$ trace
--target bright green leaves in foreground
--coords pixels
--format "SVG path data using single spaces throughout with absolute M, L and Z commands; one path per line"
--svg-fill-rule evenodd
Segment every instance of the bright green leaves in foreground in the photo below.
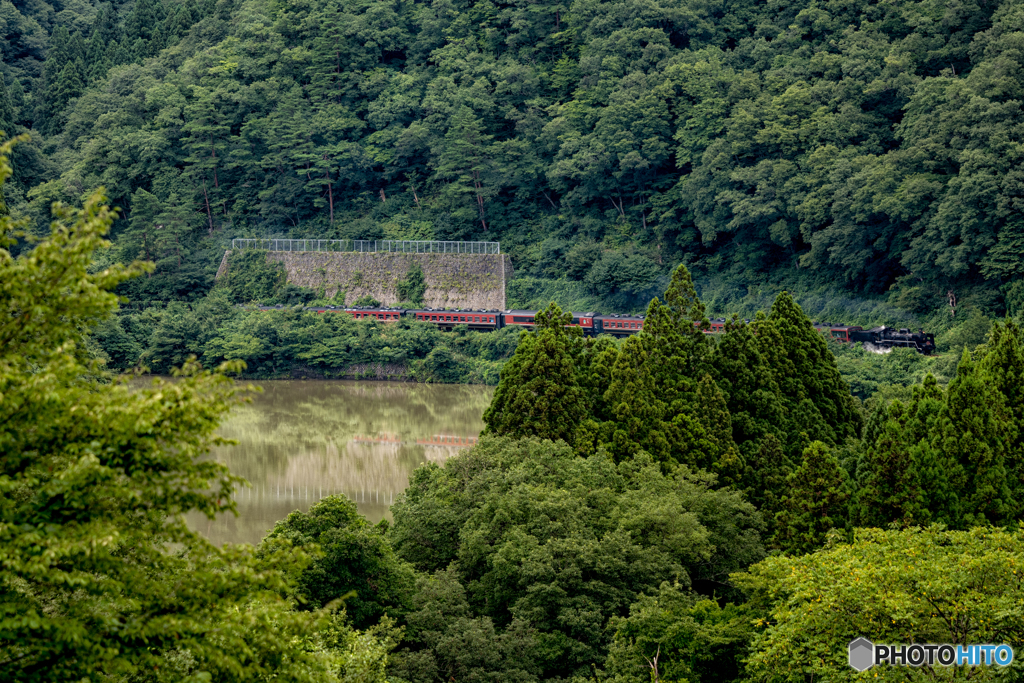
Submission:
M 218 464 L 203 458 L 219 440 L 213 432 L 237 393 L 222 369 L 210 374 L 189 361 L 174 381 L 156 381 L 144 387 L 106 378 L 98 364 L 83 361 L 84 329 L 113 312 L 118 299 L 109 291 L 124 279 L 147 269 L 141 265 L 92 270 L 93 252 L 109 245 L 104 239 L 113 215 L 98 192 L 80 210 L 57 206 L 49 237 L 14 259 L 8 251 L 18 226 L 0 215 L 0 468 L 0 670 L 3 678 L 26 682 L 71 680 L 244 681 L 278 678 L 293 681 L 329 681 L 357 671 L 364 681 L 381 680 L 385 652 L 327 614 L 296 613 L 281 596 L 291 592 L 284 567 L 304 564 L 306 556 L 294 551 L 277 554 L 258 564 L 246 548 L 216 549 L 186 526 L 182 514 L 197 510 L 209 516 L 233 509 L 232 493 L 239 480 Z M 8 144 L 0 146 L 0 182 L 10 175 Z
M 260 546 L 261 555 L 269 555 L 285 541 L 295 548 L 318 547 L 317 557 L 296 576 L 300 594 L 312 608 L 322 607 L 339 598 L 345 598 L 346 611 L 353 625 L 361 629 L 375 624 L 387 613 L 394 617 L 404 612 L 413 586 L 413 575 L 409 567 L 398 559 L 384 538 L 386 523 L 374 528 L 357 512 L 355 504 L 343 496 L 330 496 L 312 506 L 308 513 L 296 511 L 277 524 Z
M 847 664 L 847 643 L 860 636 L 877 643 L 1009 643 L 1019 650 L 1024 632 L 1024 606 L 1021 602 L 1021 580 L 1024 570 L 1024 533 L 1020 530 L 980 529 L 958 532 L 934 527 L 901 531 L 857 530 L 853 543 L 837 545 L 797 558 L 773 557 L 751 568 L 749 575 L 736 577 L 751 597 L 751 603 L 767 610 L 752 641 L 748 672 L 753 680 L 793 681 L 822 680 L 844 681 L 862 678 Z M 885 680 L 963 680 L 963 669 L 938 667 L 920 671 L 884 666 L 869 671 Z M 971 680 L 1000 680 L 1013 673 L 994 667 L 979 667 L 972 672 Z

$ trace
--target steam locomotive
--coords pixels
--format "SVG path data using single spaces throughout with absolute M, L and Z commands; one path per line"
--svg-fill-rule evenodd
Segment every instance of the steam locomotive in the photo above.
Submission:
M 358 319 L 373 318 L 385 322 L 393 322 L 406 317 L 436 325 L 440 329 L 451 331 L 455 326 L 462 325 L 476 331 L 493 331 L 506 327 L 534 328 L 537 311 L 521 310 L 406 309 L 383 307 L 309 307 L 304 310 L 319 313 L 347 313 Z M 865 330 L 861 327 L 828 323 L 815 323 L 814 328 L 837 342 L 844 343 L 862 342 L 882 350 L 896 348 L 912 348 L 923 354 L 930 354 L 935 352 L 934 334 L 881 326 Z M 587 337 L 607 334 L 617 337 L 626 337 L 642 331 L 645 315 L 603 314 L 596 312 L 574 313 L 569 326 L 580 328 Z M 716 334 L 725 332 L 726 318 L 714 318 L 705 333 Z M 261 310 L 271 310 L 275 307 L 261 307 Z

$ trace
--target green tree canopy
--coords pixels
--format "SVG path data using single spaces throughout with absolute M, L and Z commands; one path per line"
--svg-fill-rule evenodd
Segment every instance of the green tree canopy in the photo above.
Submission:
M 522 335 L 514 356 L 505 366 L 491 405 L 485 413 L 486 433 L 519 437 L 532 436 L 574 443 L 576 431 L 590 412 L 590 398 L 583 385 L 586 369 L 583 364 L 585 343 L 579 327 L 569 327 L 572 317 L 553 303 L 535 316 L 537 330 Z
M 754 326 L 761 354 L 773 374 L 780 391 L 784 413 L 787 453 L 795 458 L 805 445 L 802 434 L 835 447 L 849 438 L 858 438 L 861 427 L 861 417 L 847 384 L 840 374 L 835 359 L 824 339 L 788 292 L 782 292 L 776 299 L 767 318 L 756 320 Z
M 794 554 L 810 552 L 822 546 L 829 532 L 834 529 L 844 529 L 847 525 L 847 502 L 850 496 L 847 484 L 847 474 L 826 444 L 815 440 L 804 450 L 801 462 L 786 479 L 787 494 L 780 503 L 781 510 L 777 513 L 775 521 L 776 529 L 772 544 Z
M 647 455 L 617 463 L 604 452 L 581 459 L 567 445 L 533 439 L 485 438 L 472 449 L 448 461 L 443 468 L 431 464 L 419 470 L 405 495 L 392 507 L 395 520 L 391 533 L 397 553 L 422 570 L 435 571 L 452 565 L 465 589 L 468 603 L 477 615 L 490 617 L 497 626 L 509 626 L 519 620 L 535 632 L 541 645 L 536 659 L 545 677 L 587 674 L 592 665 L 601 663 L 609 645 L 609 618 L 626 614 L 642 592 L 653 591 L 666 579 L 704 591 L 723 590 L 728 573 L 762 557 L 759 539 L 760 517 L 737 491 L 710 489 L 710 478 L 681 466 L 667 476 Z
M 1024 554 L 1024 535 L 1021 531 L 981 528 L 965 531 L 948 531 L 939 526 L 894 531 L 858 529 L 851 543 L 839 543 L 802 557 L 772 557 L 751 568 L 748 575 L 735 577 L 750 595 L 750 605 L 760 612 L 747 665 L 747 675 L 758 680 L 805 681 L 810 676 L 823 680 L 851 681 L 863 678 L 848 665 L 847 643 L 861 636 L 878 643 L 1008 643 L 1020 648 L 1024 615 L 1019 600 L 1019 580 Z M 905 667 L 874 667 L 868 675 L 887 681 L 907 681 Z M 928 676 L 938 680 L 961 680 L 966 672 L 960 667 L 933 667 Z M 972 679 L 1003 680 L 1014 672 L 992 667 L 973 668 Z
M 294 548 L 317 548 L 318 556 L 296 576 L 299 593 L 314 610 L 344 597 L 346 611 L 354 627 L 365 628 L 374 625 L 386 614 L 399 617 L 408 607 L 409 595 L 413 587 L 412 571 L 395 556 L 390 546 L 384 539 L 384 528 L 371 526 L 358 512 L 354 503 L 342 495 L 333 495 L 325 498 L 313 505 L 307 513 L 296 511 L 277 523 L 261 544 L 260 553 L 268 556 L 286 540 Z
M 275 676 L 297 681 L 336 680 L 346 670 L 380 682 L 385 650 L 373 642 L 360 641 L 346 626 L 328 633 L 329 615 L 295 613 L 280 596 L 290 590 L 284 567 L 306 562 L 303 553 L 279 555 L 260 565 L 245 547 L 216 548 L 186 525 L 183 515 L 193 510 L 211 517 L 234 510 L 233 489 L 242 481 L 207 457 L 210 447 L 224 442 L 213 433 L 237 391 L 224 373 L 240 365 L 226 365 L 211 373 L 188 361 L 175 381 L 156 380 L 143 388 L 110 378 L 84 351 L 86 329 L 114 312 L 118 299 L 111 291 L 120 281 L 148 270 L 144 264 L 93 269 L 94 252 L 110 246 L 104 239 L 114 215 L 97 192 L 79 209 L 57 205 L 49 236 L 15 259 L 8 250 L 20 225 L 0 215 L 0 447 L 0 668 L 6 678 L 22 681 L 123 679 L 248 681 Z M 0 182 L 10 177 L 10 142 L 0 146 Z

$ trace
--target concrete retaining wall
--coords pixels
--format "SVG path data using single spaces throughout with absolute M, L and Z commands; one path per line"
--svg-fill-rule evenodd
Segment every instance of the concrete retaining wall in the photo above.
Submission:
M 397 288 L 399 281 L 404 280 L 413 263 L 419 263 L 427 286 L 423 307 L 473 309 L 505 309 L 505 284 L 512 279 L 513 271 L 507 255 L 436 254 L 305 252 L 268 252 L 268 259 L 282 262 L 288 274 L 287 282 L 325 293 L 327 297 L 333 297 L 339 290 L 344 290 L 346 303 L 350 304 L 366 294 L 386 305 L 399 303 Z M 226 253 L 217 277 L 226 271 L 228 258 Z

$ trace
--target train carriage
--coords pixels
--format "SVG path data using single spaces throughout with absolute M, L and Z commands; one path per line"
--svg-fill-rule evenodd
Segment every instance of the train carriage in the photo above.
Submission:
M 848 343 L 856 341 L 856 333 L 863 329 L 858 326 L 839 325 L 831 323 L 813 323 L 814 328 L 835 341 L 842 343 Z
M 535 329 L 535 318 L 537 311 L 523 310 L 507 310 L 502 315 L 505 326 L 512 326 L 525 327 L 531 330 Z M 583 330 L 585 336 L 593 336 L 597 334 L 596 319 L 601 314 L 594 312 L 571 312 L 572 319 L 568 327 L 578 327 Z
M 349 307 L 341 310 L 352 315 L 357 319 L 372 318 L 386 322 L 397 322 L 405 312 L 406 309 L 382 307 Z
M 604 315 L 595 317 L 595 325 L 598 333 L 603 333 L 618 337 L 630 336 L 639 332 L 643 329 L 644 315 L 617 315 Z
M 449 330 L 458 325 L 467 325 L 470 329 L 482 331 L 492 331 L 498 329 L 502 326 L 501 313 L 495 310 L 453 310 L 419 309 L 406 312 L 416 320 L 435 324 L 438 328 Z

